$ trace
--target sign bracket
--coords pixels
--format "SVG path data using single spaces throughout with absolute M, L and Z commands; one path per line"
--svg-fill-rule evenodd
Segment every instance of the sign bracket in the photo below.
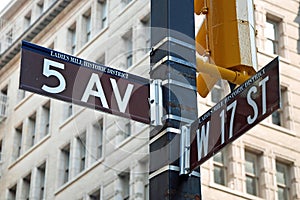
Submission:
M 149 100 L 150 106 L 150 124 L 153 126 L 161 126 L 163 125 L 162 121 L 163 111 L 163 101 L 162 84 L 162 80 L 151 80 L 150 85 L 150 96 Z
M 181 131 L 180 146 L 180 175 L 186 175 L 190 173 L 190 146 L 191 142 L 190 137 L 190 125 L 185 125 L 181 127 Z

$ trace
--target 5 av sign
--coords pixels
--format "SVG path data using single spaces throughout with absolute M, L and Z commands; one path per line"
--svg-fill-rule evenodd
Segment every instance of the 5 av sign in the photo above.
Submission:
M 40 94 L 61 100 L 74 103 L 99 110 L 109 113 L 115 114 L 145 123 L 149 123 L 149 105 L 148 101 L 149 95 L 149 82 L 147 79 L 91 62 L 59 52 L 45 48 L 23 41 L 22 46 L 21 72 L 20 79 L 20 88 L 32 92 Z
M 191 138 L 193 138 L 191 146 L 190 161 L 191 170 L 193 170 L 228 144 L 236 139 L 271 114 L 280 107 L 280 96 L 279 73 L 279 64 L 278 59 L 275 59 L 265 67 L 258 72 L 252 77 L 213 107 L 197 120 L 191 124 Z

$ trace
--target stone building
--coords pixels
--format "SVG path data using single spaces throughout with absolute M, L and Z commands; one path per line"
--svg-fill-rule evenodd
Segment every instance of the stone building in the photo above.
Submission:
M 18 200 L 23 199 L 72 199 L 76 200 L 113 199 L 149 199 L 148 167 L 149 163 L 149 126 L 144 124 L 69 103 L 59 101 L 18 89 L 19 83 L 21 55 L 20 51 L 21 41 L 25 40 L 49 48 L 141 76 L 149 78 L 150 26 L 150 0 L 13 0 L 0 14 L 0 199 Z M 298 130 L 300 130 L 299 78 L 300 74 L 300 41 L 299 16 L 300 0 L 254 0 L 255 8 L 257 57 L 259 69 L 276 57 L 280 56 L 280 77 L 282 101 L 282 108 L 234 142 L 201 166 L 202 199 L 212 200 L 217 199 L 277 199 L 281 200 L 300 199 L 300 142 Z M 199 114 L 207 110 L 228 93 L 226 82 L 220 81 L 206 99 L 199 98 Z

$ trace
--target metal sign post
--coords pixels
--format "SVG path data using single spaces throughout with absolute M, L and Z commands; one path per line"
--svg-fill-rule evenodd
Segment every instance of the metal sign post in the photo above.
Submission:
M 151 0 L 151 44 L 153 49 L 151 55 L 151 67 L 150 76 L 152 80 L 160 80 L 162 91 L 162 117 L 155 120 L 152 124 L 162 126 L 153 126 L 150 135 L 150 170 L 149 174 L 150 184 L 150 200 L 163 199 L 200 199 L 200 172 L 193 172 L 189 175 L 180 176 L 180 151 L 180 128 L 184 125 L 193 122 L 197 117 L 196 81 L 194 27 L 194 0 Z

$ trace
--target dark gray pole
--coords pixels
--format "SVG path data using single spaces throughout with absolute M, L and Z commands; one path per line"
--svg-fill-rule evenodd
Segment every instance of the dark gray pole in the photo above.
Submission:
M 150 200 L 173 199 L 200 199 L 200 172 L 194 172 L 189 175 L 179 175 L 180 145 L 180 127 L 190 123 L 197 119 L 196 81 L 194 27 L 194 0 L 151 0 L 151 44 L 153 48 L 151 55 L 151 67 L 150 76 L 152 80 L 162 80 L 163 108 L 162 126 L 153 127 L 150 133 L 150 170 L 149 174 L 150 184 Z

